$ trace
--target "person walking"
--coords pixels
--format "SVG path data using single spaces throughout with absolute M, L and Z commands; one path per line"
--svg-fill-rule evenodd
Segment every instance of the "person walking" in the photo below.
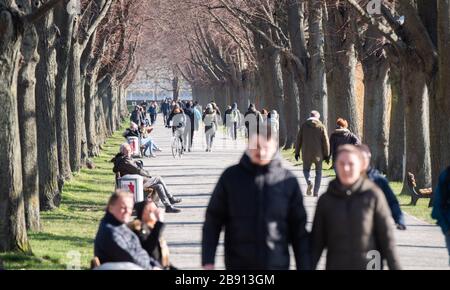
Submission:
M 255 104 L 250 104 L 248 109 L 246 113 L 244 115 L 244 122 L 246 129 L 246 135 L 248 139 L 252 133 L 253 135 L 254 133 L 259 134 L 260 132 L 260 127 L 263 122 L 263 120 L 261 114 L 256 108 Z
M 168 100 L 166 98 L 161 105 L 161 111 L 163 114 L 164 123 L 167 127 L 168 123 L 169 122 L 167 122 L 170 111 L 170 105 Z
M 334 166 L 337 151 L 339 147 L 346 144 L 355 145 L 360 145 L 361 143 L 360 139 L 348 129 L 348 121 L 342 118 L 338 118 L 336 122 L 337 126 L 335 130 L 330 137 L 330 153 L 332 158 L 332 162 Z
M 186 116 L 186 124 L 184 132 L 183 139 L 185 140 L 186 144 L 185 151 L 187 147 L 187 152 L 191 152 L 193 144 L 194 132 L 195 113 L 193 108 L 193 103 L 190 101 L 186 103 L 186 108 L 184 112 Z
M 145 123 L 144 122 L 143 118 L 142 120 L 142 115 L 139 106 L 135 106 L 135 108 L 133 112 L 131 114 L 130 121 L 136 124 L 138 127 Z
M 222 120 L 224 125 L 225 125 L 227 139 L 229 137 L 232 137 L 232 127 L 231 116 L 232 108 L 231 106 L 227 106 L 227 109 L 224 111 L 223 120 Z
M 148 111 L 148 112 L 150 116 L 150 125 L 153 126 L 156 121 L 157 115 L 157 106 L 155 101 L 152 101 L 150 105 Z
M 381 189 L 385 196 L 392 214 L 392 216 L 396 224 L 397 229 L 402 230 L 406 230 L 406 226 L 404 216 L 399 204 L 398 200 L 390 186 L 388 181 L 378 170 L 371 166 L 371 157 L 372 155 L 369 147 L 364 144 L 355 146 L 360 150 L 363 157 L 363 167 L 364 171 L 369 179 L 373 182 Z
M 450 265 L 450 167 L 447 167 L 440 175 L 437 187 L 433 193 L 433 203 L 432 218 L 436 220 L 443 233 L 444 234 L 449 255 L 449 267 Z
M 222 227 L 225 231 L 225 265 L 227 270 L 288 270 L 290 261 L 289 244 L 293 248 L 297 269 L 307 270 L 311 269 L 311 263 L 308 231 L 306 230 L 307 216 L 303 203 L 303 199 L 297 179 L 293 173 L 283 167 L 281 158 L 277 153 L 276 142 L 264 136 L 259 136 L 255 134 L 250 137 L 249 148 L 243 156 L 238 164 L 226 169 L 220 178 L 212 194 L 206 213 L 202 237 L 202 264 L 204 269 L 214 269 L 216 251 Z
M 383 270 L 383 260 L 385 259 L 390 270 L 400 270 L 401 266 L 398 258 L 391 215 L 386 199 L 380 188 L 364 176 L 363 158 L 359 149 L 352 145 L 344 145 L 338 149 L 336 162 L 337 178 L 330 183 L 327 191 L 318 200 L 311 234 L 313 267 L 316 267 L 322 254 L 323 250 L 327 249 L 326 264 L 326 270 Z
M 211 152 L 212 150 L 213 143 L 217 129 L 218 125 L 218 121 L 219 117 L 216 112 L 213 108 L 212 104 L 208 104 L 204 113 L 202 117 L 202 119 L 205 125 L 206 147 L 207 145 L 206 152 Z
M 295 151 L 295 159 L 298 161 L 300 157 L 300 150 L 302 154 L 303 166 L 303 171 L 307 184 L 307 196 L 313 193 L 316 198 L 319 193 L 322 175 L 322 165 L 323 161 L 329 162 L 330 146 L 327 132 L 325 127 L 320 120 L 320 113 L 316 111 L 312 111 L 309 118 L 301 127 L 297 136 Z M 313 163 L 315 166 L 315 180 L 314 186 L 310 180 L 310 172 Z

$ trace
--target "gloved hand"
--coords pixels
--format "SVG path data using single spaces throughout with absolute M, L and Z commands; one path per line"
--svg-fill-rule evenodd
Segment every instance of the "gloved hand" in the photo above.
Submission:
M 298 161 L 299 161 L 300 154 L 299 156 L 299 154 L 295 154 L 295 160 Z

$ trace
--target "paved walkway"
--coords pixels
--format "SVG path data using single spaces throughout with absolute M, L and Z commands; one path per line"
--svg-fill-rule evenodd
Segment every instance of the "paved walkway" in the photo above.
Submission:
M 161 123 L 161 116 L 158 116 L 156 128 L 152 138 L 163 150 L 156 158 L 144 159 L 145 166 L 149 169 L 152 174 L 162 176 L 170 189 L 177 197 L 181 197 L 183 201 L 179 206 L 183 212 L 176 214 L 166 214 L 166 227 L 164 235 L 170 246 L 172 263 L 182 269 L 201 269 L 201 234 L 206 208 L 212 191 L 219 177 L 225 168 L 236 163 L 240 158 L 245 149 L 245 145 L 242 140 L 237 142 L 226 140 L 222 132 L 218 132 L 213 152 L 205 153 L 204 133 L 200 133 L 194 140 L 194 152 L 184 155 L 182 159 L 175 160 L 170 153 L 171 135 L 171 130 L 163 127 Z M 405 269 L 448 269 L 448 257 L 444 239 L 438 227 L 420 221 L 410 216 L 406 216 L 408 230 L 404 232 L 396 231 L 397 241 L 402 264 Z M 305 197 L 305 205 L 308 211 L 309 227 L 313 218 L 316 201 L 315 197 Z M 295 167 L 286 161 L 286 165 L 298 176 L 303 193 L 306 189 L 306 184 L 299 167 Z M 223 244 L 221 241 L 216 257 L 216 268 L 223 269 Z M 329 180 L 325 180 L 321 190 L 325 191 Z M 324 267 L 321 261 L 320 268 Z

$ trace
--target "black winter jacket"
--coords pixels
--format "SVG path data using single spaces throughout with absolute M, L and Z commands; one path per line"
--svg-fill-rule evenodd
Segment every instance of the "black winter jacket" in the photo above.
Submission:
M 361 144 L 361 142 L 358 137 L 347 129 L 344 129 L 338 128 L 331 134 L 330 139 L 330 147 L 333 163 L 333 165 L 336 160 L 336 154 L 339 147 L 346 144 L 356 145 Z
M 298 269 L 311 269 L 311 263 L 309 251 L 308 233 L 306 229 L 307 216 L 303 203 L 303 199 L 297 179 L 290 171 L 282 167 L 281 160 L 278 156 L 267 166 L 263 167 L 252 164 L 249 156 L 245 153 L 239 164 L 228 168 L 221 176 L 212 195 L 207 211 L 203 229 L 202 252 L 202 265 L 213 264 L 215 259 L 215 253 L 222 227 L 225 226 L 225 260 L 226 268 L 231 270 L 242 269 L 264 270 L 269 269 L 289 269 L 290 260 L 288 246 L 292 244 Z

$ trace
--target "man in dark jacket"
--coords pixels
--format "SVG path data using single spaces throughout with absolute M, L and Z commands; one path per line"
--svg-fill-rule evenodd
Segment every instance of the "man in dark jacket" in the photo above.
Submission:
M 308 186 L 307 191 L 307 196 L 312 194 L 313 185 L 310 179 L 310 171 L 313 163 L 315 166 L 315 171 L 314 196 L 317 197 L 320 189 L 322 174 L 322 164 L 324 160 L 328 163 L 329 161 L 330 148 L 327 131 L 325 127 L 320 120 L 320 113 L 316 111 L 312 111 L 309 118 L 301 127 L 297 137 L 295 152 L 295 158 L 298 162 L 300 155 L 300 149 L 302 153 L 303 165 L 303 172 Z
M 131 175 L 140 175 L 144 177 L 144 188 L 150 188 L 154 189 L 157 193 L 161 201 L 165 205 L 166 212 L 171 213 L 177 213 L 181 211 L 179 209 L 174 207 L 173 204 L 181 202 L 181 199 L 177 198 L 170 194 L 165 183 L 162 178 L 158 176 L 152 177 L 149 172 L 142 168 L 132 159 L 131 154 L 132 150 L 129 144 L 126 143 L 121 145 L 120 153 L 116 155 L 113 159 L 114 165 L 113 172 L 120 173 L 120 176 Z
M 306 229 L 307 216 L 303 203 L 303 199 L 297 179 L 290 171 L 282 167 L 281 159 L 276 153 L 276 142 L 262 137 L 251 136 L 249 148 L 242 158 L 240 163 L 227 169 L 220 178 L 215 188 L 208 206 L 203 228 L 202 251 L 202 264 L 205 269 L 214 269 L 215 257 L 216 250 L 221 230 L 225 226 L 225 265 L 228 270 L 244 269 L 249 270 L 289 269 L 289 244 L 293 246 L 297 269 L 311 269 L 311 264 L 309 250 L 308 233 Z
M 385 196 L 392 214 L 392 216 L 396 224 L 398 230 L 406 230 L 406 226 L 404 216 L 397 199 L 389 184 L 388 180 L 376 169 L 371 166 L 371 153 L 370 149 L 367 145 L 363 144 L 364 145 L 358 145 L 357 147 L 361 152 L 364 159 L 364 167 L 368 178 L 378 186 L 383 192 Z
M 135 106 L 135 110 L 133 111 L 131 115 L 130 120 L 139 126 L 142 126 L 140 125 L 144 124 L 144 120 L 142 119 L 142 115 L 139 106 Z
M 147 252 L 141 246 L 139 238 L 128 228 L 127 223 L 130 221 L 133 208 L 133 196 L 129 193 L 121 191 L 116 191 L 111 197 L 108 203 L 107 211 L 104 217 L 101 221 L 94 243 L 94 254 L 99 259 L 102 264 L 109 263 L 133 263 L 145 269 L 156 269 L 161 267 L 157 261 L 149 256 Z
M 247 130 L 247 135 L 248 139 L 252 134 L 260 134 L 260 131 L 263 120 L 261 113 L 257 110 L 255 105 L 251 103 L 248 109 L 248 110 L 244 115 L 244 123 Z
M 195 116 L 193 108 L 193 103 L 190 101 L 186 103 L 186 108 L 184 112 L 186 116 L 186 126 L 184 131 L 184 135 L 183 139 L 185 140 L 188 152 L 190 152 L 192 149 L 194 134 L 194 128 Z

